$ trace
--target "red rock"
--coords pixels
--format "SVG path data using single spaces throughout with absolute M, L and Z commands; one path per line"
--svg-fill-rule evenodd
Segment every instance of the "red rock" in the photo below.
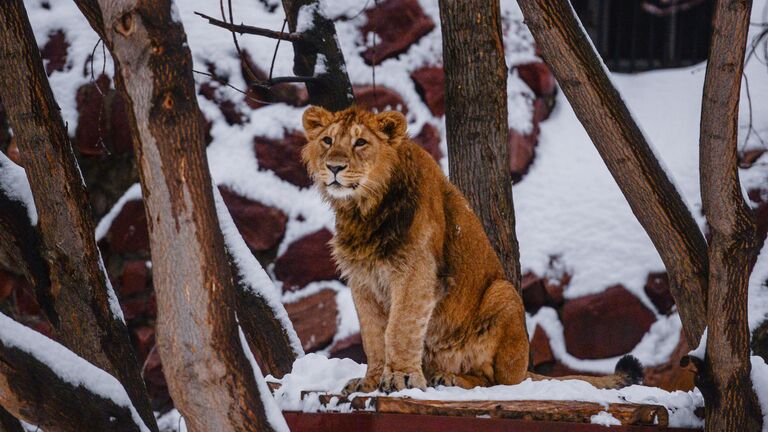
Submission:
M 111 79 L 105 75 L 100 75 L 94 83 L 89 83 L 82 86 L 77 90 L 76 99 L 79 120 L 75 133 L 75 142 L 80 153 L 85 156 L 103 156 L 109 153 L 107 146 L 110 130 L 107 113 L 105 106 L 105 96 L 110 94 Z
M 289 245 L 285 253 L 275 260 L 274 272 L 277 279 L 283 282 L 283 291 L 293 291 L 315 281 L 333 280 L 338 278 L 336 267 L 331 256 L 331 250 L 328 244 L 332 237 L 332 233 L 325 228 L 300 239 Z
M 4 271 L 0 270 L 0 301 L 2 301 L 9 297 L 12 293 L 16 284 L 15 278 L 16 277 Z
M 648 386 L 661 388 L 668 391 L 674 391 L 678 390 L 685 391 L 689 391 L 693 389 L 694 385 L 694 371 L 691 366 L 685 367 L 680 367 L 680 361 L 683 356 L 687 355 L 690 350 L 687 344 L 683 333 L 681 332 L 680 339 L 677 346 L 667 362 L 662 365 L 646 368 L 644 376 L 644 384 Z
M 288 217 L 280 210 L 248 199 L 236 194 L 225 187 L 219 187 L 223 199 L 233 218 L 238 230 L 250 248 L 256 251 L 266 251 L 276 247 L 284 236 Z
M 521 65 L 515 67 L 520 78 L 537 96 L 550 95 L 554 94 L 556 87 L 556 81 L 554 76 L 548 66 L 542 62 L 534 62 Z
M 547 120 L 554 106 L 555 97 L 538 97 L 534 99 L 533 106 L 534 110 L 532 119 L 535 129 L 543 121 Z
M 738 164 L 740 168 L 745 169 L 752 167 L 757 160 L 764 154 L 766 153 L 766 149 L 762 148 L 758 148 L 756 149 L 752 149 L 738 152 Z
M 304 352 L 313 352 L 326 346 L 332 341 L 337 329 L 336 321 L 338 309 L 336 303 L 336 292 L 330 289 L 323 290 L 292 303 L 285 304 L 286 311 L 301 341 Z
M 527 172 L 533 162 L 535 155 L 535 149 L 538 142 L 538 126 L 532 132 L 524 135 L 518 132 L 514 129 L 509 129 L 509 139 L 508 144 L 509 148 L 510 166 L 511 177 L 514 182 L 519 182 Z
M 643 337 L 655 320 L 654 314 L 649 310 L 632 294 L 619 284 L 609 288 L 601 293 L 585 296 L 567 301 L 562 310 L 562 319 L 566 348 L 570 354 L 583 359 L 596 359 L 617 356 L 631 351 Z
M 150 352 L 145 362 L 142 370 L 147 390 L 151 400 L 153 409 L 157 411 L 168 408 L 172 404 L 168 387 L 164 376 L 162 362 L 158 351 L 155 347 Z
M 151 319 L 157 317 L 157 308 L 155 295 L 154 292 L 148 295 L 123 301 L 120 303 L 123 311 L 124 317 L 128 322 L 137 318 L 142 318 Z
M 210 82 L 205 82 L 200 85 L 198 92 L 201 95 L 205 98 L 215 103 L 219 108 L 223 115 L 225 120 L 229 125 L 242 124 L 244 123 L 244 115 L 233 102 L 217 91 L 220 86 L 218 83 Z
M 669 279 L 666 272 L 661 272 L 657 273 L 649 273 L 646 284 L 644 289 L 646 294 L 657 309 L 660 314 L 669 314 L 675 304 L 675 301 L 669 289 Z
M 13 296 L 15 300 L 17 312 L 19 315 L 32 316 L 42 316 L 42 311 L 35 294 L 34 289 L 24 278 L 18 277 L 14 277 L 14 281 Z
M 110 120 L 111 120 L 109 137 L 112 151 L 118 154 L 122 154 L 132 152 L 133 146 L 130 125 L 130 114 L 128 110 L 128 106 L 121 92 L 113 92 L 113 97 L 110 104 L 111 113 Z
M 301 160 L 300 155 L 301 149 L 306 142 L 304 135 L 295 131 L 286 134 L 284 138 L 278 140 L 256 137 L 254 140 L 255 151 L 260 169 L 272 170 L 278 177 L 302 188 L 309 187 L 312 183 Z
M 377 85 L 375 91 L 373 86 L 354 86 L 353 90 L 355 95 L 355 100 L 356 104 L 372 111 L 382 112 L 389 110 L 402 112 L 404 114 L 408 114 L 408 108 L 400 95 L 393 90 L 383 86 Z
M 570 280 L 570 275 L 565 274 L 560 277 L 563 279 L 558 279 L 552 276 L 548 275 L 541 277 L 532 272 L 526 272 L 523 276 L 521 281 L 522 289 L 522 295 L 526 311 L 531 313 L 535 313 L 542 307 L 547 306 L 555 308 L 559 307 L 563 302 L 563 290 Z
M 148 292 L 152 287 L 147 283 L 148 281 L 149 270 L 147 267 L 145 260 L 131 260 L 125 262 L 120 280 L 119 292 L 121 297 Z
M 43 60 L 46 60 L 45 65 L 46 74 L 49 76 L 55 71 L 63 71 L 66 65 L 67 59 L 67 52 L 69 45 L 62 30 L 49 33 L 49 38 L 40 53 Z
M 412 140 L 423 148 L 439 163 L 443 156 L 440 146 L 441 140 L 441 136 L 439 130 L 434 126 L 432 124 L 426 123 L 418 134 Z
M 367 358 L 363 349 L 361 336 L 358 332 L 352 335 L 337 341 L 330 347 L 329 352 L 332 358 L 349 358 L 359 363 L 363 364 L 367 363 Z
M 444 91 L 444 72 L 442 67 L 424 67 L 412 72 L 411 77 L 414 82 L 417 91 L 434 116 L 438 117 L 443 116 L 445 112 Z
M 530 350 L 532 358 L 532 364 L 534 368 L 539 367 L 544 364 L 554 362 L 555 358 L 550 346 L 549 339 L 545 331 L 541 327 L 537 325 L 530 343 Z
M 135 345 L 139 360 L 142 363 L 146 360 L 155 344 L 155 329 L 149 326 L 141 326 L 132 331 L 134 343 Z
M 764 189 L 750 189 L 748 192 L 748 196 L 751 201 L 757 205 L 752 210 L 755 217 L 757 232 L 757 239 L 765 239 L 768 232 L 768 199 L 765 199 L 768 195 Z
M 125 203 L 120 212 L 114 220 L 106 236 L 111 250 L 118 253 L 135 252 L 148 252 L 150 248 L 149 238 L 146 218 L 144 208 L 143 201 L 139 200 L 132 200 Z
M 544 279 L 531 272 L 528 272 L 523 275 L 521 283 L 522 287 L 522 294 L 525 310 L 533 314 L 537 312 L 541 307 L 546 306 L 548 295 L 544 286 Z
M 361 54 L 367 65 L 379 64 L 386 59 L 395 57 L 407 51 L 409 47 L 435 28 L 435 24 L 423 11 L 417 0 L 385 0 L 365 12 L 367 17 L 367 23 L 360 29 L 365 41 L 369 38 L 369 33 L 376 33 L 376 47 L 371 46 Z
M 18 165 L 23 167 L 19 150 L 15 138 L 11 137 L 6 153 L 9 159 Z

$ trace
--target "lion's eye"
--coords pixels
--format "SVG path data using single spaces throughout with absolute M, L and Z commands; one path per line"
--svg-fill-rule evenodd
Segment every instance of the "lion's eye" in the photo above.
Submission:
M 321 140 L 327 145 L 331 145 L 332 143 L 332 138 L 326 136 Z
M 368 142 L 365 140 L 361 138 L 359 139 L 357 139 L 354 144 L 355 147 L 361 147 L 367 144 Z

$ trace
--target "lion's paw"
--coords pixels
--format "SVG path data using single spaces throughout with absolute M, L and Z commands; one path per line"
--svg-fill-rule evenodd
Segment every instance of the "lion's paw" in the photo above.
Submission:
M 379 389 L 388 393 L 408 389 L 416 388 L 425 390 L 427 386 L 426 380 L 422 372 L 412 372 L 390 371 L 386 371 L 383 376 L 379 385 Z
M 346 395 L 357 392 L 361 392 L 366 393 L 374 391 L 378 388 L 379 381 L 373 378 L 367 377 L 361 377 L 359 378 L 355 378 L 347 382 L 347 383 L 342 391 L 342 395 Z

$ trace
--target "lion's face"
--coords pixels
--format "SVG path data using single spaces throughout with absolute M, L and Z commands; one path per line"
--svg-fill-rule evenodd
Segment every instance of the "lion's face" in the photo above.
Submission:
M 406 121 L 402 114 L 395 112 L 387 112 L 376 114 L 354 107 L 335 113 L 314 106 L 307 109 L 303 116 L 303 124 L 308 142 L 302 150 L 302 158 L 311 177 L 325 197 L 333 202 L 357 198 L 363 198 L 380 193 L 384 189 L 397 159 L 397 148 L 406 136 Z

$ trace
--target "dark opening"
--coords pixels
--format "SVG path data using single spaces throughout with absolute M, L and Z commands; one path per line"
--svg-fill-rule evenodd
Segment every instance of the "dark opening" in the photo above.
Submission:
M 713 7 L 712 0 L 572 0 L 573 5 L 596 48 L 610 70 L 620 72 L 633 72 L 654 69 L 688 66 L 706 60 L 708 55 Z

